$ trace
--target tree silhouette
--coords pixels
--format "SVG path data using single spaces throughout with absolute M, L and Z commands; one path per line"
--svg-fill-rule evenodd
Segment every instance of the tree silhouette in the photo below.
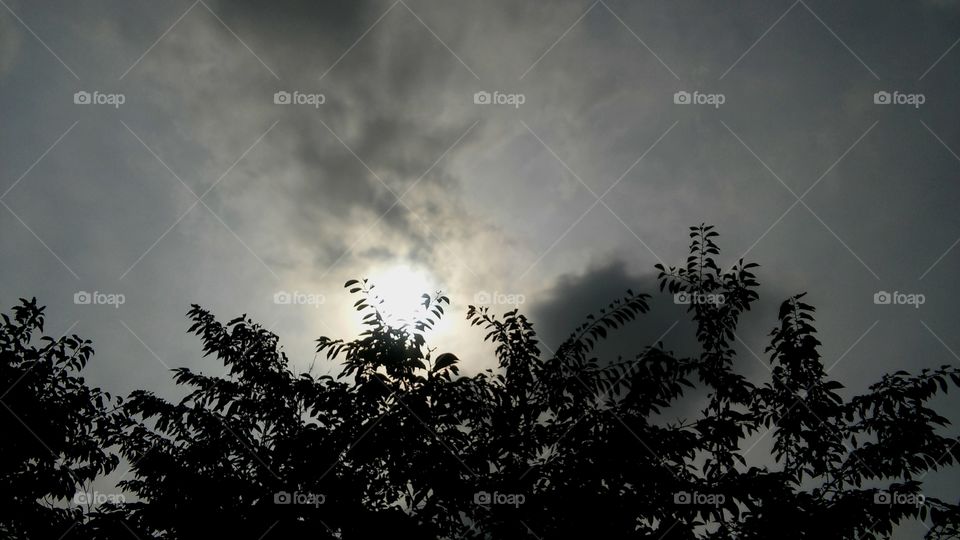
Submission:
M 112 396 L 97 389 L 88 388 L 78 372 L 83 369 L 93 352 L 90 343 L 75 335 L 57 338 L 35 335 L 44 331 L 45 315 L 34 298 L 13 308 L 11 316 L 3 313 L 0 328 L 0 387 L 3 393 L 0 397 L 0 494 L 0 533 L 5 538 L 60 538 L 73 529 L 86 530 L 82 508 L 64 503 L 75 501 L 77 493 L 84 493 L 95 478 L 112 470 L 119 460 L 102 446 L 117 430 L 117 417 L 106 409 Z
M 865 394 L 844 399 L 837 392 L 843 386 L 828 377 L 819 353 L 812 308 L 800 294 L 783 301 L 769 347 L 770 381 L 751 381 L 736 373 L 735 334 L 740 316 L 758 299 L 754 265 L 740 262 L 724 272 L 713 258 L 720 253 L 712 226 L 691 227 L 690 255 L 682 268 L 658 267 L 660 290 L 688 297 L 700 354 L 681 358 L 654 342 L 633 358 L 599 359 L 596 347 L 607 337 L 649 313 L 648 295 L 630 292 L 579 325 L 554 353 L 544 354 L 531 322 L 516 309 L 499 316 L 471 306 L 467 317 L 495 346 L 497 368 L 462 377 L 457 356 L 428 347 L 427 337 L 450 301 L 440 294 L 424 295 L 421 312 L 411 321 L 389 324 L 374 285 L 365 280 L 346 282 L 365 329 L 352 341 L 320 337 L 316 351 L 343 365 L 338 377 L 293 374 L 276 336 L 244 316 L 223 324 L 197 305 L 187 314 L 207 356 L 214 356 L 230 370 L 221 378 L 176 368 L 173 379 L 191 392 L 177 403 L 140 390 L 121 403 L 116 421 L 97 423 L 104 413 L 99 392 L 76 388 L 84 413 L 38 419 L 76 445 L 78 431 L 85 452 L 56 448 L 96 464 L 82 479 L 116 462 L 103 449 L 115 444 L 133 471 L 121 485 L 137 499 L 82 515 L 78 535 L 94 536 L 121 526 L 141 538 L 364 538 L 387 534 L 419 538 L 564 538 L 574 536 L 665 539 L 722 538 L 884 538 L 905 518 L 928 520 L 927 538 L 957 538 L 960 506 L 922 493 L 922 477 L 959 459 L 958 440 L 937 432 L 950 422 L 927 406 L 932 397 L 960 383 L 958 367 L 886 375 Z M 744 457 L 747 442 L 770 431 L 774 466 L 749 465 Z M 4 460 L 4 483 L 23 490 L 22 470 L 43 457 L 36 447 L 29 454 Z M 4 337 L 4 382 L 26 368 L 21 338 Z M 706 390 L 704 409 L 692 419 L 675 419 L 669 413 L 681 398 L 696 389 Z M 47 407 L 57 394 L 12 393 L 13 411 Z M 20 494 L 20 500 L 66 496 L 68 486 L 49 481 Z M 4 336 L 13 336 L 31 320 L 23 306 Z M 6 530 L 33 532 L 34 522 L 8 521 Z M 4 458 L 25 443 L 3 444 Z

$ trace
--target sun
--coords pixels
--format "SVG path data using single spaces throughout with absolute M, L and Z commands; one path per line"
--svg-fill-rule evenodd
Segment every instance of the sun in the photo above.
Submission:
M 436 282 L 430 274 L 423 270 L 414 268 L 407 264 L 399 264 L 386 267 L 372 273 L 369 279 L 370 283 L 375 286 L 372 292 L 383 300 L 385 309 L 391 318 L 399 320 L 411 320 L 421 307 L 423 294 L 433 295 L 437 289 Z

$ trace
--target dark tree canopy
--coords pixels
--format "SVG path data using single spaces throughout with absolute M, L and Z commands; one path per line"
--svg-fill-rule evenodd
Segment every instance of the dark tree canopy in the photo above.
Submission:
M 389 534 L 404 538 L 528 538 L 771 539 L 886 538 L 897 524 L 913 517 L 927 522 L 927 538 L 958 538 L 959 503 L 923 494 L 923 477 L 960 459 L 958 440 L 940 434 L 949 421 L 929 407 L 930 399 L 960 383 L 958 367 L 888 374 L 863 394 L 845 400 L 837 392 L 843 386 L 828 377 L 818 351 L 813 307 L 799 294 L 783 302 L 768 346 L 770 381 L 751 381 L 736 373 L 735 332 L 741 315 L 758 299 L 754 265 L 740 261 L 728 271 L 721 270 L 712 226 L 691 227 L 690 256 L 681 268 L 658 267 L 661 292 L 688 295 L 700 354 L 680 358 L 657 343 L 638 344 L 635 358 L 600 358 L 596 348 L 611 333 L 640 321 L 649 310 L 647 294 L 630 293 L 587 318 L 555 352 L 544 352 L 530 321 L 515 309 L 500 316 L 471 306 L 467 317 L 496 347 L 497 367 L 471 376 L 460 375 L 457 356 L 428 347 L 427 337 L 450 301 L 442 294 L 424 295 L 421 317 L 405 323 L 387 323 L 374 286 L 365 280 L 346 283 L 366 329 L 353 341 L 320 337 L 316 351 L 343 365 L 339 377 L 294 375 L 275 335 L 243 316 L 223 324 L 196 304 L 187 314 L 205 352 L 230 370 L 221 378 L 176 368 L 173 379 L 191 392 L 177 403 L 140 390 L 121 402 L 85 385 L 77 374 L 91 353 L 89 343 L 76 338 L 42 339 L 43 346 L 30 345 L 34 330 L 42 331 L 42 309 L 26 301 L 3 320 L 0 381 L 5 389 L 0 416 L 3 425 L 0 530 L 10 538 L 50 538 L 49 527 L 75 526 L 66 538 L 318 538 L 366 538 Z M 120 455 L 132 469 L 120 486 L 130 495 L 127 501 L 83 510 L 63 504 L 88 481 L 116 467 Z M 774 466 L 757 466 L 744 460 L 746 441 L 770 429 Z M 708 396 L 695 418 L 675 419 L 669 413 L 682 397 L 699 388 Z
M 13 308 L 11 315 L 3 314 L 0 329 L 0 427 L 0 492 L 3 498 L 0 508 L 0 536 L 7 538 L 59 538 L 72 529 L 83 528 L 84 509 L 59 503 L 74 501 L 75 495 L 97 477 L 115 468 L 120 460 L 104 448 L 111 436 L 117 432 L 116 416 L 107 410 L 112 397 L 98 389 L 88 388 L 79 374 L 93 353 L 90 342 L 75 335 L 56 339 L 37 335 L 43 332 L 45 319 L 42 308 L 32 299 Z

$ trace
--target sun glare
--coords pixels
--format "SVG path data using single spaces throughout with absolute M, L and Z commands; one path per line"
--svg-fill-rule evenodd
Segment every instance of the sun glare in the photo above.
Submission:
M 384 300 L 384 307 L 392 318 L 409 320 L 416 314 L 421 305 L 423 294 L 433 295 L 437 289 L 437 285 L 428 273 L 422 270 L 413 268 L 405 263 L 384 268 L 371 274 L 370 281 L 375 287 L 374 293 Z

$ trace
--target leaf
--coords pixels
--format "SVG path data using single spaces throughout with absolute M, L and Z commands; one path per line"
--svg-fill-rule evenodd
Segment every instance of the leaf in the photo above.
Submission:
M 437 372 L 447 367 L 451 366 L 455 364 L 459 361 L 458 357 L 451 353 L 443 353 L 437 357 L 432 370 L 433 372 Z

